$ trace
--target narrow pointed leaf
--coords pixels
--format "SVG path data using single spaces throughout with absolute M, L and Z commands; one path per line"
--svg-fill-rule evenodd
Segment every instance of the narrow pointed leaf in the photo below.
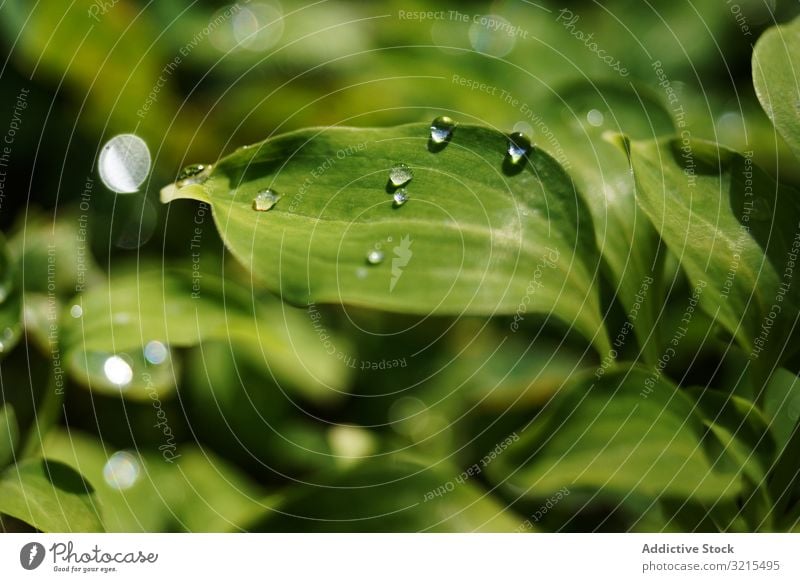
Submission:
M 796 256 L 800 241 L 800 197 L 794 189 L 776 183 L 752 162 L 750 158 L 709 142 L 677 138 L 659 141 L 631 141 L 631 157 L 638 187 L 638 201 L 670 249 L 677 257 L 696 289 L 700 289 L 700 305 L 735 337 L 753 360 L 761 358 L 769 362 L 781 356 L 793 317 L 797 312 L 797 301 L 800 285 L 793 283 Z

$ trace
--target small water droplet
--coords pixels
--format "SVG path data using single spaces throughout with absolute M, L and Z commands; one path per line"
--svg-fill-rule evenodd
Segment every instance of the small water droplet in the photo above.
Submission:
M 155 365 L 162 364 L 167 358 L 169 354 L 168 349 L 162 342 L 154 340 L 147 343 L 144 349 L 144 355 L 146 360 L 150 363 Z
M 81 317 L 83 313 L 82 307 L 80 305 L 76 304 L 70 308 L 70 314 L 73 318 L 77 318 L 76 319 Z
M 604 121 L 604 114 L 600 111 L 596 109 L 592 109 L 587 113 L 586 117 L 589 124 L 595 127 L 599 127 L 603 125 Z
M 122 134 L 114 137 L 103 146 L 98 159 L 98 171 L 103 184 L 110 190 L 117 193 L 132 193 L 137 191 L 149 174 L 151 166 L 151 156 L 146 143 L 139 137 L 133 134 Z
M 253 209 L 257 211 L 268 211 L 274 207 L 276 203 L 280 200 L 281 196 L 271 189 L 266 189 L 257 193 L 257 194 L 253 201 Z
M 120 356 L 115 355 L 106 359 L 103 366 L 103 370 L 106 377 L 110 383 L 115 385 L 121 389 L 127 387 L 133 378 L 133 370 L 130 364 Z
M 531 143 L 529 138 L 521 132 L 514 132 L 509 135 L 508 152 L 512 162 L 516 164 L 531 150 Z
M 201 184 L 206 181 L 212 169 L 211 164 L 191 164 L 184 167 L 179 174 L 177 178 L 177 186 L 182 187 L 194 184 Z
M 402 188 L 393 193 L 393 198 L 395 206 L 402 206 L 408 200 L 408 196 L 407 192 L 405 188 Z
M 430 139 L 435 144 L 441 144 L 451 138 L 454 129 L 456 125 L 455 121 L 451 118 L 447 116 L 439 116 L 432 121 L 430 128 Z
M 135 456 L 128 452 L 124 451 L 116 452 L 108 459 L 103 468 L 103 476 L 104 480 L 109 487 L 118 490 L 125 490 L 134 486 L 138 480 L 140 475 L 141 469 L 139 461 Z
M 381 263 L 384 259 L 384 252 L 377 250 L 371 250 L 367 255 L 367 262 L 372 265 L 377 265 Z
M 401 163 L 392 167 L 389 174 L 390 181 L 393 186 L 398 187 L 408 183 L 413 177 L 413 171 L 407 164 Z

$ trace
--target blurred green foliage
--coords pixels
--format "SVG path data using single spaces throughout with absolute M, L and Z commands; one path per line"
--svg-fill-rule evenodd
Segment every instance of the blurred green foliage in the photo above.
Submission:
M 428 2 L 420 0 L 226 3 L 128 0 L 71 2 L 8 0 L 0 5 L 0 179 L 0 402 L 0 530 L 107 531 L 570 531 L 793 530 L 800 515 L 797 354 L 785 345 L 755 372 L 744 364 L 771 294 L 757 277 L 736 279 L 736 299 L 717 320 L 712 297 L 705 298 L 671 358 L 662 360 L 700 272 L 712 263 L 722 284 L 731 253 L 702 246 L 703 225 L 686 240 L 685 223 L 700 215 L 717 226 L 721 200 L 737 195 L 727 166 L 711 167 L 700 181 L 704 199 L 664 205 L 665 180 L 682 174 L 653 139 L 678 134 L 751 154 L 763 184 L 781 183 L 781 194 L 800 186 L 800 172 L 792 151 L 798 128 L 795 103 L 766 115 L 752 85 L 753 44 L 766 29 L 800 14 L 796 1 L 739 0 L 737 13 L 723 2 L 525 2 Z M 223 243 L 233 235 L 206 204 L 182 200 L 162 206 L 158 193 L 189 162 L 213 163 L 241 147 L 285 132 L 319 126 L 383 126 L 429 121 L 441 113 L 500 132 L 523 131 L 565 169 L 584 198 L 597 247 L 600 309 L 616 359 L 554 318 L 530 314 L 510 337 L 511 316 L 432 317 L 384 312 L 371 306 L 318 305 L 316 313 L 290 306 L 259 283 L 259 269 L 236 261 Z M 114 194 L 98 178 L 97 157 L 110 137 L 131 132 L 146 140 L 153 168 L 136 194 Z M 785 253 L 795 215 L 773 204 L 781 239 L 746 247 L 755 262 Z M 759 98 L 794 57 L 781 46 L 759 46 L 764 65 Z M 561 486 L 570 490 L 539 522 L 525 526 Z M 637 308 L 635 339 L 612 343 Z M 641 401 L 639 389 L 658 370 L 655 396 Z M 636 295 L 651 272 L 655 283 L 643 302 Z M 711 164 L 730 159 L 712 145 Z M 780 337 L 792 337 L 793 313 Z M 192 297 L 199 279 L 204 294 Z

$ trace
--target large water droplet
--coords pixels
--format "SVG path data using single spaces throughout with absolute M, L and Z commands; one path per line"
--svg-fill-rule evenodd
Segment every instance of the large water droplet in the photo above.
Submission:
M 137 191 L 149 174 L 151 166 L 151 156 L 146 143 L 139 137 L 133 134 L 122 134 L 114 137 L 104 145 L 99 155 L 98 164 L 98 169 L 101 180 L 108 189 L 117 193 L 132 193 Z
M 435 144 L 440 144 L 446 141 L 451 137 L 456 124 L 454 120 L 447 116 L 439 116 L 432 121 L 430 129 L 430 139 Z
M 370 250 L 367 255 L 367 262 L 372 265 L 376 265 L 381 263 L 384 259 L 384 253 L 379 250 Z
M 398 187 L 408 183 L 413 177 L 413 171 L 406 163 L 401 163 L 392 167 L 389 174 L 389 180 L 393 186 Z
M 122 389 L 128 386 L 133 378 L 133 370 L 130 364 L 124 359 L 116 354 L 107 358 L 103 365 L 103 371 L 108 381 L 112 384 Z
M 514 132 L 509 135 L 508 152 L 512 162 L 516 164 L 526 155 L 527 155 L 531 148 L 531 143 L 529 138 L 521 132 Z
M 81 306 L 77 304 L 73 304 L 70 309 L 70 313 L 71 317 L 75 318 L 79 318 L 83 315 L 83 311 Z
M 103 478 L 107 485 L 112 488 L 118 490 L 125 490 L 134 486 L 138 481 L 141 471 L 140 463 L 137 457 L 126 451 L 117 451 L 108 459 L 103 468 Z
M 177 178 L 177 186 L 182 187 L 194 184 L 201 184 L 206 181 L 212 169 L 212 166 L 208 164 L 191 164 L 184 167 L 179 174 Z
M 408 198 L 408 194 L 405 188 L 401 188 L 393 193 L 393 198 L 395 206 L 401 206 L 407 202 Z
M 253 201 L 253 209 L 257 211 L 270 211 L 281 198 L 273 189 L 266 189 L 258 192 Z

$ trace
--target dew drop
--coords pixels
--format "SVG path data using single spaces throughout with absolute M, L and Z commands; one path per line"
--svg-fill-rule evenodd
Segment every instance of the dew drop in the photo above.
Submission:
M 132 193 L 137 191 L 149 174 L 151 166 L 151 156 L 146 143 L 139 137 L 133 134 L 122 134 L 114 137 L 103 146 L 98 159 L 98 171 L 103 184 L 110 190 L 117 193 Z
M 128 452 L 124 451 L 118 451 L 111 455 L 103 467 L 103 476 L 104 480 L 109 487 L 118 490 L 125 490 L 134 486 L 138 481 L 141 471 L 139 460 L 135 456 Z
M 512 162 L 516 164 L 531 150 L 531 143 L 529 138 L 521 132 L 514 132 L 509 135 L 508 152 Z
M 392 167 L 389 174 L 389 180 L 393 186 L 398 187 L 408 183 L 413 177 L 413 172 L 407 164 L 401 163 Z
M 402 206 L 408 200 L 408 196 L 407 192 L 405 188 L 402 188 L 393 193 L 393 198 L 395 206 Z
M 379 250 L 371 250 L 367 255 L 367 262 L 372 265 L 377 265 L 381 263 L 384 259 L 384 253 Z
M 191 164 L 184 167 L 179 174 L 177 178 L 177 186 L 182 187 L 194 184 L 201 184 L 206 181 L 211 171 L 212 166 L 208 164 Z
M 253 209 L 257 211 L 268 211 L 274 207 L 276 203 L 280 200 L 281 196 L 271 189 L 264 189 L 266 190 L 259 191 L 253 201 Z
M 81 306 L 77 304 L 73 304 L 70 309 L 70 313 L 71 317 L 75 318 L 79 318 L 83 315 L 83 311 Z
M 441 144 L 451 138 L 454 129 L 456 125 L 455 121 L 451 118 L 447 116 L 439 116 L 432 121 L 430 128 L 430 139 L 435 144 Z

